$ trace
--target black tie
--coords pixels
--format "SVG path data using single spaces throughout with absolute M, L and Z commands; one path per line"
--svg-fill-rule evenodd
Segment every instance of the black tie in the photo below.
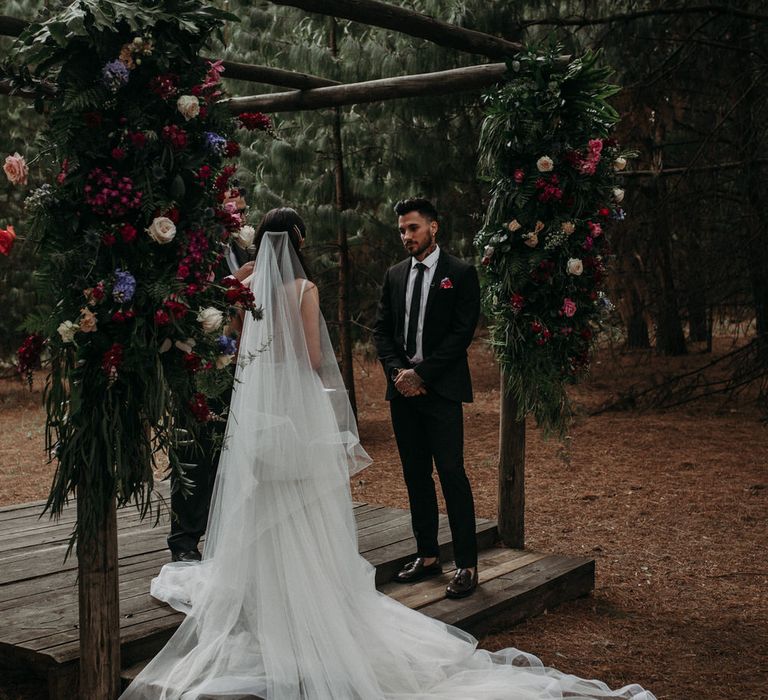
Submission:
M 417 273 L 412 292 L 406 343 L 406 354 L 410 359 L 417 353 L 416 340 L 420 311 L 424 272 L 428 267 L 422 263 L 418 261 L 415 266 L 417 270 Z

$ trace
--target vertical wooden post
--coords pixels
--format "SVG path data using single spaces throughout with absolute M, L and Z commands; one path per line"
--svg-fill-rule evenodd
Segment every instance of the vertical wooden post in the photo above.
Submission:
M 120 693 L 120 647 L 117 530 L 116 506 L 114 498 L 110 498 L 104 508 L 99 525 L 93 537 L 80 539 L 77 544 L 79 596 L 80 666 L 80 699 L 85 700 L 115 700 Z M 85 499 L 77 498 L 78 516 L 82 518 L 80 508 Z
M 338 289 L 338 302 L 337 317 L 339 324 L 339 340 L 341 360 L 341 371 L 353 413 L 357 417 L 356 395 L 355 390 L 349 300 L 350 270 L 349 247 L 347 233 L 341 218 L 347 207 L 342 136 L 342 116 L 340 107 L 333 107 L 333 116 L 332 138 L 334 161 L 335 205 L 338 215 L 337 243 L 339 252 Z M 329 41 L 331 53 L 334 58 L 338 58 L 337 25 L 335 18 L 330 17 Z
M 507 546 L 521 549 L 525 547 L 524 524 L 525 491 L 524 484 L 525 462 L 525 419 L 517 420 L 517 403 L 507 390 L 506 377 L 501 372 L 501 388 L 499 444 L 499 489 L 498 512 L 498 529 L 501 540 Z

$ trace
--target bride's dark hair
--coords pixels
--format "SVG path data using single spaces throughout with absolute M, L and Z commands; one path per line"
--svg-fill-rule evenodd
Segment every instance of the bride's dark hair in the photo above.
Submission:
M 312 276 L 301 249 L 301 245 L 306 237 L 306 226 L 303 220 L 293 208 L 287 207 L 280 207 L 271 210 L 266 213 L 259 224 L 254 239 L 254 248 L 258 251 L 264 235 L 268 231 L 276 232 L 287 231 L 292 245 L 308 279 L 312 281 Z

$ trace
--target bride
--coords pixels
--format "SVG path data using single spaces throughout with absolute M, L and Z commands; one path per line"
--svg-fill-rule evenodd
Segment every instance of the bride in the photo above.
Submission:
M 358 554 L 348 475 L 371 463 L 360 442 L 319 306 L 317 288 L 308 279 L 301 255 L 305 227 L 295 210 L 284 208 L 267 213 L 257 233 L 257 257 L 249 285 L 264 311 L 262 320 L 244 319 L 231 408 L 209 518 L 207 539 L 202 562 L 178 562 L 166 565 L 152 584 L 152 595 L 187 614 L 179 629 L 120 697 L 124 700 L 192 699 L 339 700 L 417 699 L 470 700 L 580 698 L 618 698 L 650 700 L 655 696 L 634 684 L 613 692 L 600 681 L 585 680 L 544 667 L 537 658 L 513 648 L 494 653 L 476 649 L 476 640 L 464 632 L 405 607 L 374 589 L 374 568 Z

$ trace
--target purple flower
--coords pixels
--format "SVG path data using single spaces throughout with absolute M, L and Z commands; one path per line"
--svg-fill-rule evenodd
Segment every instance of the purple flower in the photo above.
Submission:
M 217 340 L 217 345 L 220 351 L 224 354 L 231 355 L 235 353 L 237 348 L 237 342 L 235 338 L 223 335 L 220 335 Z
M 134 295 L 136 287 L 136 281 L 130 272 L 115 269 L 115 280 L 112 291 L 113 299 L 119 303 L 127 303 L 131 301 Z
M 213 132 L 206 132 L 204 133 L 206 147 L 212 152 L 218 155 L 222 156 L 226 154 L 227 146 L 227 140 L 223 137 Z
M 102 82 L 111 92 L 115 93 L 124 85 L 128 83 L 129 77 L 129 70 L 120 60 L 115 60 L 106 64 L 102 69 Z

